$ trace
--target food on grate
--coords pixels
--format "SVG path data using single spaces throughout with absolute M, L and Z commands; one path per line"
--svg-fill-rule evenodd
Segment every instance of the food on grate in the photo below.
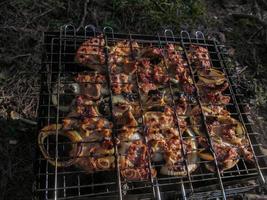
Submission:
M 229 112 L 222 107 L 220 106 L 208 106 L 206 107 L 202 107 L 203 111 L 203 115 L 204 114 L 206 118 L 206 122 L 209 133 L 209 134 L 212 138 L 214 136 L 222 138 L 225 141 L 233 145 L 241 145 L 244 143 L 245 139 L 245 131 L 243 125 L 237 120 L 231 117 L 230 118 Z M 195 132 L 203 136 L 205 131 L 202 126 L 201 111 L 201 110 L 199 106 L 195 106 L 191 111 L 191 123 Z
M 238 149 L 234 147 L 230 144 L 219 139 L 215 139 L 211 141 L 213 142 L 212 143 L 213 148 L 220 172 L 221 171 L 227 170 L 232 168 L 238 163 L 239 159 Z M 215 171 L 215 167 L 214 158 L 210 152 L 210 151 L 206 149 L 206 150 L 199 152 L 199 156 L 204 160 L 210 161 L 205 163 L 205 167 L 210 171 L 214 172 Z M 204 137 L 199 139 L 199 144 L 204 147 L 208 147 L 207 141 Z
M 91 83 L 102 84 L 106 83 L 106 80 L 105 75 L 95 72 L 91 72 L 89 73 L 79 73 L 75 78 L 75 80 L 79 83 Z
M 140 166 L 140 167 L 148 165 L 147 158 L 148 160 L 148 153 L 146 144 L 143 143 L 142 140 L 137 140 L 135 141 L 127 142 L 123 142 L 119 145 L 120 163 L 121 169 L 129 167 Z
M 99 72 L 104 72 L 106 71 L 105 62 L 104 46 L 105 42 L 103 37 L 101 34 L 100 36 L 92 38 L 84 42 L 78 49 L 75 57 L 76 61 L 82 65 Z
M 252 151 L 251 147 L 249 146 L 247 140 L 246 143 L 241 146 L 239 146 L 239 152 L 242 157 L 247 161 L 251 163 L 255 163 L 255 161 Z
M 149 111 L 150 112 L 146 112 L 144 118 L 145 116 L 145 124 L 148 128 L 151 127 L 165 129 L 163 128 L 168 128 L 174 126 L 174 119 L 172 113 L 170 114 L 166 114 L 165 112 L 161 112 Z
M 189 48 L 189 52 L 188 55 L 191 61 L 196 67 L 199 70 L 205 70 L 203 71 L 210 69 L 212 66 L 212 64 L 209 57 L 209 53 L 207 48 L 200 46 L 195 45 L 191 45 Z
M 75 100 L 75 103 L 72 108 L 70 113 L 66 116 L 69 117 L 96 117 L 101 115 L 98 110 L 97 104 L 96 103 L 86 96 L 82 95 L 78 96 L 77 96 Z
M 114 169 L 115 165 L 115 157 L 113 156 L 114 152 L 114 146 L 112 141 L 110 140 L 104 140 L 100 143 L 92 143 L 89 138 L 84 137 L 82 143 L 82 149 L 76 161 L 75 165 L 85 170 L 86 172 L 91 173 L 95 171 L 109 170 Z
M 94 117 L 90 118 L 86 118 L 81 121 L 79 125 L 80 130 L 83 137 L 86 137 L 88 141 L 101 141 L 105 138 L 111 138 L 112 134 L 111 128 L 112 128 L 113 124 L 110 122 L 106 119 L 102 117 Z
M 229 96 L 225 96 L 221 93 L 223 92 L 227 89 L 229 85 L 227 81 L 224 73 L 220 71 L 213 68 L 212 67 L 210 57 L 209 59 L 208 49 L 204 47 L 193 45 L 191 45 L 190 48 L 189 57 L 191 61 L 196 68 L 196 70 L 199 79 L 196 85 L 197 85 L 200 94 L 200 98 L 203 103 L 212 104 L 227 104 L 230 102 L 231 98 Z
M 112 91 L 115 95 L 119 95 L 123 93 L 132 93 L 133 91 L 133 85 L 129 76 L 125 74 L 121 73 L 122 74 L 111 74 L 111 87 Z
M 127 110 L 121 114 L 116 116 L 115 118 L 116 122 L 116 125 L 119 127 L 124 127 L 122 126 L 131 127 L 136 127 L 138 124 L 133 114 L 132 113 L 131 109 L 129 109 Z
M 53 124 L 43 128 L 40 133 L 38 139 L 39 146 L 41 151 L 46 159 L 52 164 L 58 167 L 67 167 L 74 164 L 82 168 L 88 172 L 93 171 L 106 169 L 105 165 L 109 165 L 111 168 L 114 164 L 114 159 L 111 159 L 110 155 L 114 155 L 114 150 L 113 143 L 110 139 L 110 130 L 107 138 L 101 138 L 101 143 L 96 143 L 92 142 L 97 140 L 93 139 L 91 133 L 85 132 L 87 133 L 80 133 L 74 130 L 65 130 L 62 125 L 57 125 Z M 67 137 L 70 141 L 72 147 L 71 151 L 68 156 L 66 161 L 61 161 L 59 156 L 57 160 L 51 157 L 48 152 L 44 146 L 44 142 L 47 137 L 51 135 L 55 135 L 57 134 L 56 130 L 58 129 L 58 134 Z M 96 132 L 95 128 L 92 132 Z M 109 156 L 104 158 L 101 158 L 104 156 Z M 101 168 L 101 164 L 103 165 Z
M 119 147 L 119 161 L 121 170 L 121 174 L 125 179 L 130 180 L 137 180 L 148 179 L 150 171 L 149 168 L 148 148 L 146 144 L 140 140 L 135 140 L 137 141 L 126 142 L 122 142 Z M 152 168 L 151 169 L 151 173 L 152 177 L 157 175 L 156 174 L 156 170 Z
M 79 84 L 75 83 L 69 83 L 69 81 L 62 79 L 64 80 L 60 80 L 60 83 L 56 83 L 53 88 L 52 91 L 52 96 L 51 98 L 53 105 L 57 107 L 60 111 L 65 112 L 69 112 L 74 102 L 74 100 L 75 96 L 80 94 L 80 88 Z
M 196 142 L 193 132 L 186 128 L 186 121 L 178 117 L 179 130 L 182 132 L 179 134 L 178 128 L 175 123 L 174 113 L 169 107 L 165 107 L 163 112 L 158 111 L 154 111 L 146 112 L 144 117 L 145 119 L 145 125 L 147 126 L 147 130 L 146 134 L 151 153 L 151 159 L 155 162 L 164 161 L 165 163 L 161 168 L 160 172 L 165 175 L 178 176 L 187 175 L 187 170 L 183 158 L 182 151 L 181 138 L 184 132 L 186 132 L 187 138 L 183 139 L 183 143 L 185 151 L 184 153 L 188 156 L 188 172 L 190 173 L 194 171 L 197 167 L 197 163 Z
M 181 115 L 185 115 L 187 111 L 188 107 L 188 99 L 187 97 L 182 95 L 182 96 L 177 97 L 175 100 L 175 105 L 176 103 L 175 107 L 176 113 L 178 116 Z M 175 92 L 174 95 L 176 95 Z
M 243 125 L 240 122 L 233 118 L 229 116 L 220 116 L 219 114 L 219 116 L 208 118 L 207 119 L 209 134 L 212 136 L 218 136 L 222 138 L 225 141 L 231 144 L 236 145 L 242 145 L 245 139 L 245 133 Z
M 162 128 L 164 129 L 149 127 L 147 130 L 146 135 L 148 140 L 148 144 L 150 148 L 151 153 L 151 157 L 152 161 L 159 162 L 157 161 L 162 161 L 164 160 L 163 155 L 167 145 L 167 141 L 174 137 L 180 136 L 177 128 L 169 127 L 171 128 Z
M 180 138 L 177 136 L 175 136 L 171 138 L 166 140 L 166 145 L 164 149 L 164 156 L 165 163 L 162 167 L 160 171 L 161 173 L 165 175 L 176 176 L 184 176 L 188 173 L 192 173 L 197 167 L 198 156 L 197 155 L 197 144 L 196 142 L 194 133 L 189 129 L 187 129 L 186 133 L 187 137 L 182 139 L 182 143 Z M 186 156 L 187 162 L 187 164 L 185 164 L 185 159 L 183 155 L 183 151 Z
M 138 129 L 136 128 L 125 126 L 121 127 L 123 128 L 118 129 L 118 139 L 121 141 L 130 141 L 139 140 L 143 139 L 143 138 L 142 134 L 140 134 Z
M 91 156 L 86 154 L 86 151 L 85 153 L 80 155 L 80 158 L 77 159 L 77 161 L 76 165 L 80 168 L 84 170 L 88 173 L 93 173 L 99 171 L 101 171 L 114 170 L 115 166 L 115 157 L 113 156 L 95 157 L 91 157 Z
M 179 51 L 179 46 L 173 45 L 174 44 L 170 44 L 168 45 L 167 46 L 167 59 L 165 60 L 169 73 L 172 78 L 171 81 L 175 83 L 179 83 L 180 84 L 183 91 L 187 93 L 191 94 L 195 91 L 195 87 L 193 85 L 193 81 L 190 75 L 190 73 L 187 62 L 185 60 Z
M 109 51 L 110 57 L 110 58 L 109 62 L 114 63 L 118 63 L 123 62 L 124 58 L 130 57 L 132 53 L 136 53 L 139 51 L 139 47 L 138 43 L 134 41 L 130 42 L 130 41 L 125 40 L 123 41 L 118 41 L 115 45 L 110 48 L 110 53 Z
M 130 76 L 134 74 L 136 72 L 137 68 L 136 62 L 128 58 L 123 58 L 123 60 L 119 63 L 110 63 L 109 66 L 111 75 L 112 74 L 120 74 L 122 73 L 127 75 Z
M 221 104 L 226 105 L 230 103 L 231 99 L 231 97 L 229 96 L 224 95 L 220 92 L 216 93 L 208 92 L 210 93 L 206 93 L 204 92 L 200 94 L 200 98 L 203 103 L 216 105 L 217 103 L 217 105 Z
M 174 127 L 176 126 L 175 115 L 173 111 L 169 106 L 165 106 L 164 108 L 163 106 L 163 112 L 159 111 L 149 111 L 144 114 L 144 121 L 145 125 L 149 128 L 151 127 L 155 128 L 164 129 Z M 185 131 L 186 127 L 187 124 L 185 120 L 181 118 L 178 118 L 178 124 L 179 122 L 180 131 L 183 133 Z
M 80 89 L 80 94 L 84 95 L 87 99 L 97 100 L 98 99 L 102 96 L 108 95 L 109 91 L 108 91 L 106 79 L 104 75 L 97 73 L 90 73 L 86 74 L 78 74 L 76 78 L 74 79 L 79 83 Z
M 166 105 L 167 101 L 168 101 L 172 100 L 168 98 L 171 96 L 167 96 L 166 93 L 166 88 L 159 88 L 161 89 L 154 90 L 150 90 L 147 95 L 142 95 L 141 100 L 142 105 L 148 110 L 150 110 L 156 107 L 158 108 L 162 107 Z
M 163 85 L 166 84 L 169 79 L 168 75 L 166 74 L 166 70 L 162 64 L 163 63 L 161 63 L 157 65 L 153 65 L 149 59 L 140 59 L 137 63 L 138 76 L 139 84 L 140 89 L 146 94 L 150 93 L 149 92 L 149 91 L 158 89 L 158 87 Z
M 195 69 L 192 77 L 190 69 L 180 46 L 176 44 L 169 44 L 160 48 L 153 46 L 140 47 L 138 43 L 126 40 L 113 43 L 105 56 L 104 49 L 104 40 L 102 35 L 85 41 L 78 49 L 75 58 L 78 63 L 96 72 L 81 72 L 75 78 L 76 83 L 55 85 L 53 93 L 59 89 L 59 95 L 71 93 L 72 99 L 65 105 L 59 103 L 68 101 L 59 99 L 56 95 L 52 95 L 52 101 L 55 106 L 60 105 L 58 109 L 69 113 L 62 121 L 62 125 L 58 125 L 58 134 L 66 137 L 73 142 L 68 161 L 56 160 L 50 156 L 43 144 L 47 136 L 56 134 L 56 125 L 44 127 L 39 134 L 39 146 L 44 156 L 51 164 L 64 167 L 74 165 L 90 173 L 115 169 L 115 157 L 118 156 L 120 173 L 125 180 L 132 181 L 148 179 L 157 175 L 157 170 L 152 166 L 155 162 L 161 174 L 172 176 L 185 176 L 195 171 L 198 166 L 198 158 L 205 161 L 204 166 L 213 173 L 215 170 L 213 151 L 221 171 L 230 169 L 238 163 L 240 157 L 249 162 L 254 162 L 252 151 L 245 136 L 245 129 L 239 121 L 230 116 L 230 112 L 226 110 L 225 105 L 229 103 L 231 98 L 222 94 L 228 89 L 228 82 L 225 74 L 221 71 L 213 68 L 208 49 L 198 45 L 190 45 L 188 56 Z M 213 150 L 205 137 L 206 127 L 212 144 Z M 200 103 L 206 106 L 196 106 L 196 98 L 200 98 Z M 114 144 L 118 150 L 118 155 L 115 152 Z M 204 115 L 205 125 L 202 119 L 202 111 Z M 196 77 L 197 84 L 193 78 Z M 200 96 L 196 96 L 197 91 Z
M 205 132 L 202 121 L 203 122 L 201 114 L 203 109 L 203 114 L 206 116 L 215 116 L 215 117 L 219 115 L 224 116 L 229 116 L 230 114 L 227 110 L 223 109 L 225 108 L 221 106 L 208 105 L 210 106 L 202 106 L 202 111 L 199 105 L 192 108 L 189 114 L 190 116 L 190 122 L 192 125 L 195 132 L 200 135 L 204 135 L 203 132 Z
M 249 162 L 253 162 L 251 149 L 247 148 L 248 141 L 245 136 L 245 130 L 243 125 L 237 120 L 231 117 L 229 112 L 220 106 L 215 106 L 211 105 L 209 106 L 202 106 L 203 112 L 206 118 L 206 122 L 209 136 L 210 136 L 213 147 L 220 169 L 221 170 L 226 170 L 231 168 L 235 166 L 238 162 L 240 157 L 242 157 Z M 191 111 L 191 115 L 190 120 L 196 133 L 198 133 L 201 137 L 198 138 L 198 143 L 205 148 L 198 152 L 200 158 L 209 161 L 213 161 L 214 159 L 212 155 L 209 151 L 209 146 L 206 139 L 204 137 L 205 130 L 202 124 L 201 114 L 201 110 L 199 106 L 195 106 Z M 205 164 L 208 170 L 214 171 L 214 162 Z
M 126 114 L 127 119 L 131 118 L 132 119 L 130 123 L 134 125 L 133 126 L 136 124 L 135 119 L 137 119 L 141 117 L 141 112 L 140 103 L 136 101 L 130 101 L 126 99 L 129 99 L 122 96 L 124 95 L 117 95 L 112 97 L 113 112 L 113 116 L 116 118 L 122 118 L 123 113 L 125 117 Z M 117 124 L 122 126 L 124 125 L 127 125 L 126 120 L 125 124 Z M 134 97 L 128 97 L 131 98 L 136 98 Z M 134 94 L 130 94 L 128 95 L 132 95 Z
M 156 169 L 151 168 L 153 169 L 150 170 L 149 168 L 127 168 L 125 169 L 121 169 L 121 176 L 125 178 L 126 180 L 130 181 L 147 180 L 150 178 L 150 171 L 151 173 L 151 177 L 156 177 L 157 173 Z
M 220 104 L 218 103 L 224 104 L 228 104 L 230 101 L 230 97 L 222 95 L 222 91 L 223 92 L 227 89 L 229 85 L 225 78 L 225 75 L 221 72 L 217 70 L 211 69 L 209 69 L 205 71 L 198 71 L 199 81 L 197 82 L 197 86 L 199 89 L 201 100 L 205 103 Z
M 211 68 L 212 69 L 198 71 L 198 75 L 200 82 L 201 80 L 204 84 L 211 85 L 219 85 L 223 84 L 226 80 L 224 73 L 218 70 L 213 69 Z
M 119 41 L 112 47 L 111 48 L 109 54 L 109 59 L 108 61 L 110 69 L 110 72 L 116 74 L 125 73 L 123 74 L 130 75 L 132 74 L 137 70 L 136 63 L 132 58 L 133 55 L 134 57 L 136 53 L 137 54 L 139 50 L 139 45 L 135 42 L 134 41 L 130 43 L 131 42 L 125 41 Z
M 153 65 L 157 65 L 163 62 L 164 58 L 163 51 L 163 49 L 155 47 L 149 46 L 147 47 L 145 47 L 141 49 L 139 54 L 138 56 L 138 60 L 141 59 L 146 58 L 144 59 L 149 59 L 149 60 Z
M 166 69 L 164 65 L 163 49 L 159 48 L 151 47 L 144 47 L 141 51 L 137 60 L 137 64 L 138 76 L 140 84 L 140 88 L 143 92 L 147 94 L 150 90 L 155 90 L 161 85 L 165 84 L 169 79 Z
M 48 125 L 41 129 L 41 130 L 38 136 L 38 144 L 41 151 L 44 157 L 48 162 L 57 167 L 67 167 L 74 164 L 77 160 L 77 156 L 79 155 L 82 150 L 82 148 L 81 144 L 82 138 L 77 131 L 71 130 L 66 130 L 62 129 L 62 125 L 60 124 L 50 124 L 52 125 Z M 57 136 L 55 135 L 60 135 L 66 137 L 70 140 L 73 151 L 72 149 L 73 156 L 69 158 L 68 156 L 68 160 L 61 160 L 58 158 L 56 153 L 55 152 L 55 157 L 51 156 L 45 146 L 45 139 L 50 136 Z
M 199 89 L 201 94 L 205 94 L 204 95 L 208 93 L 211 94 L 217 94 L 223 92 L 228 88 L 228 83 L 226 82 L 222 82 L 224 83 L 220 85 L 212 84 L 208 84 L 204 82 L 200 81 L 198 81 L 197 86 Z

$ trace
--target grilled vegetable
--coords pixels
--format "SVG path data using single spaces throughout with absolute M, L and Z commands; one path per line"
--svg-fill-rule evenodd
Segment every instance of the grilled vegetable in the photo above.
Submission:
M 199 150 L 198 155 L 199 157 L 204 160 L 210 161 L 214 160 L 214 158 L 211 154 L 211 153 L 205 150 L 205 149 L 200 151 Z
M 204 71 L 205 70 L 199 71 L 198 70 L 199 81 L 200 79 L 203 83 L 207 84 L 220 85 L 224 83 L 226 81 L 224 73 L 218 70 L 212 69 L 211 67 L 211 69 Z
M 68 130 L 66 131 L 62 129 L 62 125 L 58 124 L 50 124 L 52 125 L 45 126 L 40 132 L 38 136 L 38 144 L 41 151 L 43 155 L 48 161 L 50 163 L 55 166 L 60 167 L 67 167 L 76 163 L 77 159 L 81 152 L 82 148 L 81 144 L 82 138 L 78 132 L 76 131 L 72 131 Z M 73 158 L 70 159 L 66 161 L 61 161 L 55 158 L 52 158 L 49 154 L 44 145 L 44 142 L 47 137 L 53 135 L 61 135 L 68 138 L 71 141 L 73 150 Z

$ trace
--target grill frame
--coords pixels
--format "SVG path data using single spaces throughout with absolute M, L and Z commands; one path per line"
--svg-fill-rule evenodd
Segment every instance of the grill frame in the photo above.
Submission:
M 131 195 L 124 196 L 125 186 L 120 177 L 120 170 L 117 163 L 116 168 L 117 177 L 112 176 L 112 181 L 102 183 L 105 185 L 111 185 L 111 189 L 117 186 L 118 191 L 110 191 L 100 197 L 101 193 L 89 194 L 82 195 L 82 187 L 91 188 L 90 190 L 94 191 L 93 187 L 102 187 L 102 184 L 93 183 L 91 187 L 81 184 L 81 176 L 90 176 L 94 180 L 96 175 L 84 175 L 80 174 L 79 170 L 73 168 L 66 170 L 51 167 L 47 161 L 38 153 L 35 167 L 37 180 L 37 184 L 35 190 L 35 195 L 41 199 L 54 199 L 55 196 L 62 196 L 56 199 L 84 199 L 89 196 L 99 198 L 108 197 L 122 199 L 130 199 L 132 195 L 134 197 L 157 199 L 168 198 L 168 194 L 175 195 L 184 199 L 191 198 L 199 198 L 201 194 L 203 198 L 212 197 L 221 197 L 225 199 L 230 195 L 236 195 L 238 190 L 247 191 L 265 183 L 263 172 L 266 172 L 267 166 L 264 160 L 264 155 L 261 155 L 260 148 L 260 144 L 256 142 L 255 134 L 252 129 L 252 125 L 248 119 L 248 113 L 244 112 L 244 108 L 245 104 L 240 101 L 242 94 L 239 94 L 238 89 L 235 84 L 235 76 L 230 74 L 234 74 L 233 69 L 229 68 L 226 62 L 228 62 L 228 56 L 225 50 L 225 46 L 220 44 L 214 40 L 206 40 L 204 36 L 201 32 L 196 32 L 196 38 L 191 38 L 187 31 L 182 31 L 178 38 L 176 37 L 171 30 L 165 30 L 163 37 L 159 35 L 155 36 L 134 34 L 126 34 L 114 33 L 112 27 L 104 28 L 103 32 L 96 32 L 94 27 L 90 25 L 85 27 L 84 31 L 76 32 L 75 26 L 67 25 L 62 27 L 60 32 L 52 32 L 44 34 L 44 46 L 46 49 L 43 56 L 41 75 L 41 90 L 39 108 L 39 128 L 43 127 L 44 119 L 48 125 L 53 120 L 51 117 L 51 110 L 53 106 L 51 102 L 51 88 L 53 83 L 61 84 L 61 74 L 66 72 L 64 65 L 69 65 L 73 64 L 64 61 L 65 57 L 69 57 L 65 49 L 72 45 L 76 50 L 79 42 L 84 40 L 88 37 L 103 33 L 105 37 L 106 45 L 110 42 L 122 39 L 134 40 L 139 43 L 144 41 L 148 43 L 151 42 L 161 46 L 167 43 L 178 43 L 184 48 L 186 57 L 190 68 L 191 77 L 194 77 L 192 67 L 187 55 L 186 49 L 189 44 L 196 44 L 204 46 L 208 48 L 214 48 L 215 53 L 209 50 L 209 54 L 217 54 L 217 60 L 212 58 L 215 55 L 210 55 L 212 62 L 219 63 L 228 80 L 230 89 L 230 94 L 237 112 L 238 118 L 245 127 L 247 136 L 252 140 L 251 145 L 255 151 L 254 155 L 256 158 L 256 168 L 250 169 L 242 159 L 239 162 L 243 161 L 244 169 L 231 169 L 226 171 L 221 174 L 217 169 L 217 178 L 213 178 L 212 173 L 204 173 L 189 175 L 186 178 L 180 177 L 152 178 L 150 174 L 150 180 L 147 184 L 142 182 L 130 184 L 130 186 L 139 185 L 140 189 L 135 194 L 131 194 L 131 190 L 128 191 Z M 231 184 L 230 188 L 224 189 L 228 182 L 224 179 L 235 179 L 235 173 L 239 173 L 240 179 L 232 181 L 238 183 L 243 180 L 252 179 L 258 179 L 260 183 L 253 186 L 241 187 L 241 186 L 234 188 L 234 183 Z M 212 177 L 200 179 L 201 182 L 217 180 L 221 189 L 212 191 L 213 187 L 209 186 L 198 191 L 194 186 L 194 181 L 199 182 L 199 180 L 192 180 L 191 176 L 196 179 L 198 175 L 204 177 Z M 66 178 L 69 173 L 73 175 L 77 174 L 77 185 L 71 186 L 66 185 L 67 182 Z M 56 113 L 56 122 L 58 123 L 61 119 L 59 110 L 57 106 Z M 77 189 L 74 196 L 68 196 L 67 190 Z M 172 184 L 174 189 L 170 191 L 165 191 L 164 187 L 171 187 Z M 43 117 L 44 107 L 47 107 L 47 117 Z M 105 53 L 108 57 L 108 49 L 106 48 Z M 56 154 L 58 154 L 58 145 L 56 146 Z M 55 180 L 51 182 L 50 174 Z M 56 143 L 58 144 L 59 140 L 57 134 Z M 151 171 L 151 162 L 149 161 L 149 167 Z M 63 185 L 58 183 L 63 180 Z M 142 195 L 137 193 L 142 190 Z M 199 105 L 202 105 L 198 97 Z M 111 90 L 109 95 L 113 96 Z M 203 110 L 202 110 L 202 116 L 204 120 Z M 115 144 L 115 155 L 117 148 Z M 42 103 L 46 101 L 48 105 Z M 111 83 L 109 76 L 109 85 Z M 144 188 L 140 187 L 145 184 Z M 41 177 L 45 176 L 45 180 Z

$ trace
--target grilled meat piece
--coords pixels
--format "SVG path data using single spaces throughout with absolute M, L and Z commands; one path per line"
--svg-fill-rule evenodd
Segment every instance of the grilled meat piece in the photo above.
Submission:
M 101 35 L 93 38 L 91 38 L 83 43 L 82 44 L 78 49 L 76 53 L 75 60 L 82 65 L 99 72 L 104 72 L 106 71 L 105 62 L 104 46 L 105 42 L 103 36 Z
M 204 47 L 195 45 L 191 45 L 189 49 L 189 51 L 188 55 L 192 63 L 196 66 L 197 70 L 205 71 L 210 69 L 212 66 L 212 64 L 209 55 L 208 49 Z

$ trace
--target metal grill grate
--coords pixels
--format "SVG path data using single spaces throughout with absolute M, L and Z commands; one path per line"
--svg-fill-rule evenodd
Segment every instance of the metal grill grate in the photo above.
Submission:
M 86 26 L 84 31 L 77 31 L 73 25 L 67 25 L 62 28 L 60 32 L 49 32 L 44 34 L 44 47 L 43 64 L 41 74 L 42 87 L 39 108 L 39 129 L 47 125 L 54 124 L 60 124 L 67 114 L 60 111 L 59 106 L 65 103 L 65 99 L 60 99 L 59 91 L 61 84 L 70 84 L 75 82 L 69 78 L 88 69 L 80 66 L 73 60 L 77 49 L 86 39 L 103 33 L 105 40 L 105 45 L 106 75 L 109 87 L 109 108 L 111 113 L 113 109 L 112 97 L 113 93 L 111 89 L 112 82 L 108 65 L 109 53 L 109 47 L 122 40 L 128 40 L 132 46 L 134 40 L 142 47 L 149 46 L 164 48 L 166 44 L 179 44 L 182 48 L 178 50 L 184 57 L 188 64 L 196 93 L 193 97 L 196 101 L 189 102 L 189 106 L 199 105 L 202 112 L 202 120 L 214 159 L 214 161 L 198 161 L 198 168 L 192 173 L 188 173 L 188 160 L 182 147 L 183 162 L 187 170 L 187 176 L 170 176 L 158 175 L 152 178 L 151 171 L 152 167 L 160 168 L 161 164 L 152 162 L 149 153 L 147 157 L 149 172 L 149 180 L 127 181 L 121 178 L 120 167 L 118 163 L 119 155 L 116 142 L 117 132 L 116 122 L 111 115 L 105 117 L 114 123 L 113 132 L 113 142 L 115 149 L 114 155 L 116 162 L 115 171 L 102 171 L 90 174 L 78 168 L 72 166 L 64 168 L 54 167 L 40 154 L 36 163 L 36 171 L 37 183 L 35 193 L 41 199 L 85 199 L 89 197 L 93 199 L 130 199 L 138 197 L 140 199 L 169 199 L 180 198 L 187 199 L 204 198 L 202 199 L 221 197 L 225 199 L 238 193 L 250 190 L 259 185 L 244 186 L 240 183 L 250 180 L 259 180 L 260 185 L 265 183 L 263 173 L 266 169 L 265 156 L 261 154 L 260 145 L 255 138 L 257 134 L 252 129 L 252 124 L 248 119 L 249 114 L 245 109 L 246 104 L 242 102 L 243 95 L 239 92 L 234 71 L 228 64 L 229 60 L 225 47 L 212 40 L 206 40 L 201 32 L 196 32 L 196 38 L 191 37 L 185 30 L 177 38 L 171 30 L 165 30 L 164 35 L 151 36 L 147 35 L 113 33 L 113 28 L 105 27 L 102 33 L 96 32 L 94 26 Z M 232 99 L 226 107 L 231 112 L 231 116 L 239 120 L 245 128 L 246 136 L 249 140 L 249 144 L 252 148 L 255 164 L 248 164 L 242 157 L 235 167 L 224 172 L 220 172 L 207 126 L 202 107 L 206 105 L 200 101 L 200 95 L 196 85 L 197 76 L 194 72 L 192 64 L 188 56 L 191 50 L 189 46 L 193 44 L 208 48 L 213 68 L 218 69 L 226 75 L 229 88 L 223 93 Z M 61 153 L 67 151 L 66 145 L 71 143 L 62 139 L 57 131 L 55 139 L 48 137 L 45 144 L 47 151 L 51 151 L 55 158 L 56 165 L 59 158 L 65 157 Z M 176 107 L 173 85 L 169 82 L 166 86 L 171 95 L 171 107 Z M 144 134 L 145 130 L 142 102 L 139 98 L 142 120 L 139 124 L 140 131 Z M 215 173 L 207 171 L 203 165 L 208 162 L 214 162 L 216 168 Z M 180 130 L 179 119 L 180 115 L 175 114 L 175 127 Z M 51 101 L 54 94 L 57 98 L 57 105 Z M 135 80 L 134 84 L 139 85 L 137 72 Z M 179 140 L 183 141 L 186 137 L 179 134 Z M 136 59 L 131 46 L 132 60 Z M 138 99 L 141 95 L 138 88 Z M 149 142 L 145 136 L 145 143 Z

